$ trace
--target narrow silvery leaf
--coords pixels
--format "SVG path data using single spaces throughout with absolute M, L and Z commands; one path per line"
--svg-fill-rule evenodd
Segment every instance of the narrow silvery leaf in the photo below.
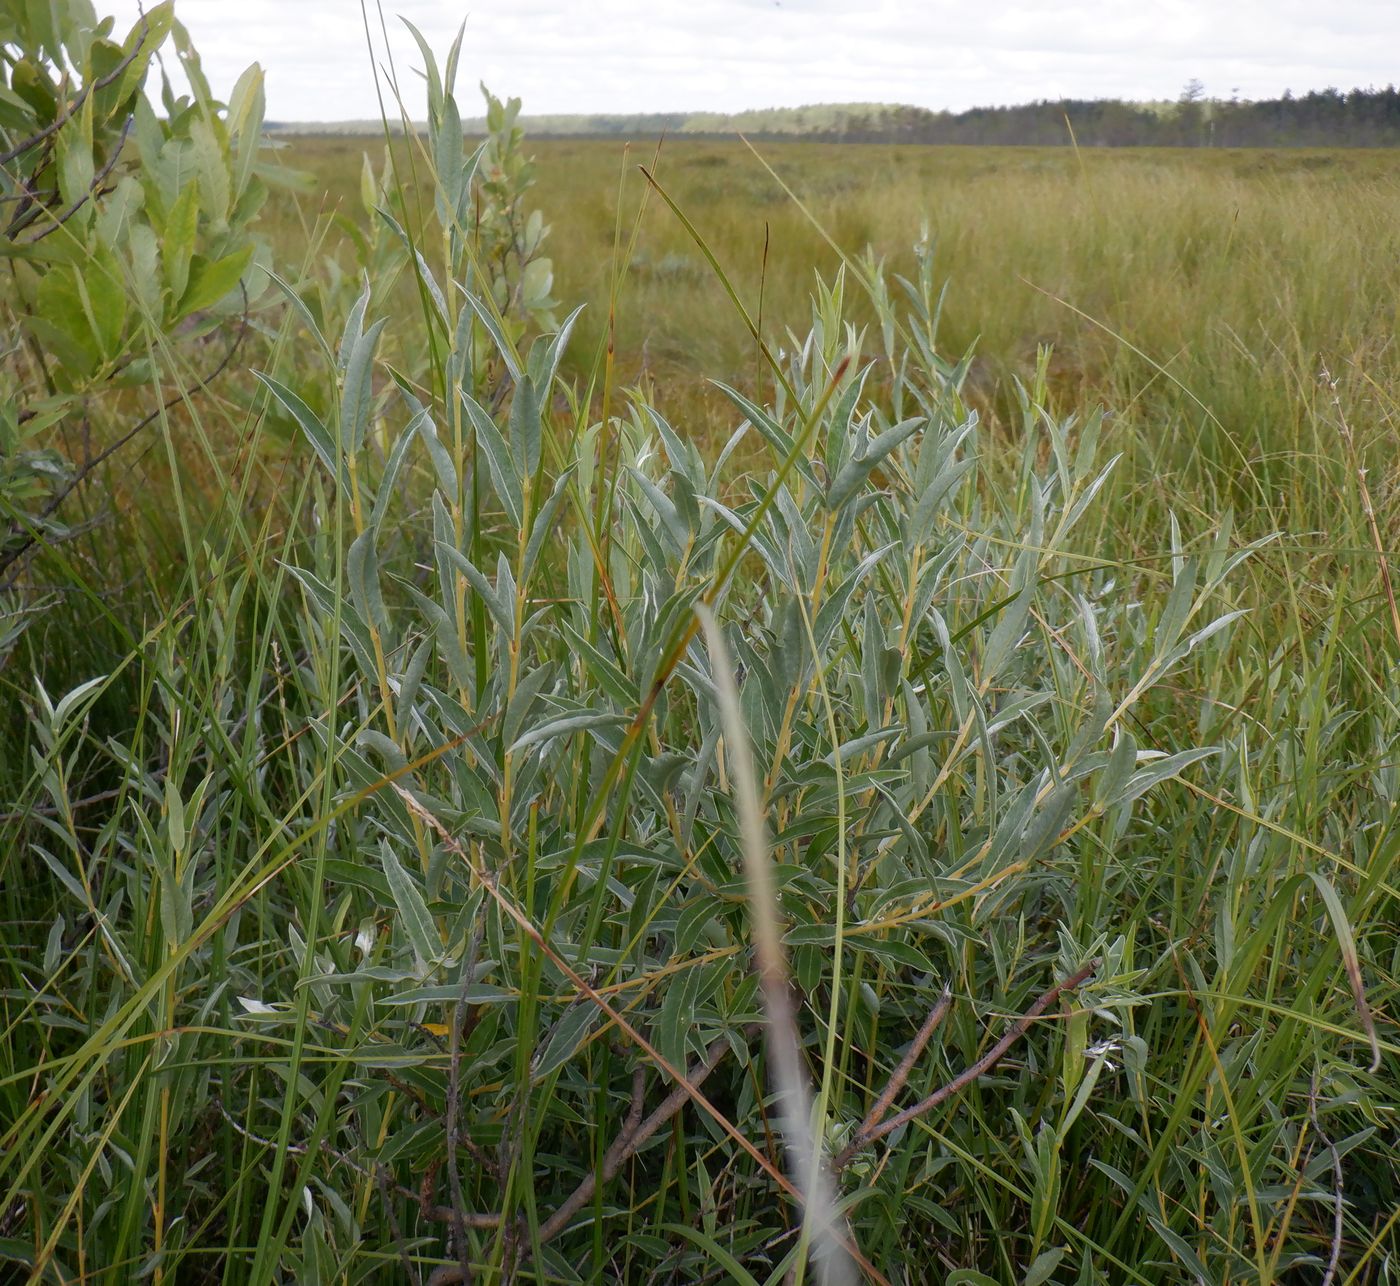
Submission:
M 789 549 L 794 570 L 794 582 L 804 586 L 813 583 L 818 573 L 817 566 L 820 550 L 811 530 L 819 524 L 815 513 L 809 517 L 800 510 L 787 485 L 779 485 L 775 492 L 775 502 L 770 519 L 777 529 L 779 516 L 785 529 L 780 538 L 773 540 L 776 546 Z
M 696 489 L 690 478 L 683 472 L 673 469 L 670 474 L 671 484 L 671 499 L 687 531 L 703 535 L 700 510 L 696 495 Z
M 364 443 L 374 399 L 372 375 L 374 356 L 380 334 L 388 319 L 381 319 L 355 340 L 350 350 L 346 364 L 341 397 L 341 442 L 344 450 L 357 455 Z
M 556 718 L 527 731 L 509 746 L 509 752 L 514 753 L 539 743 L 577 731 L 624 726 L 628 721 L 625 715 L 615 713 L 591 711 L 571 714 Z
M 1120 454 L 1112 457 L 1100 472 L 1082 492 L 1062 520 L 1056 533 L 1056 542 L 1060 540 L 1072 530 L 1107 481 L 1110 475 L 1122 456 Z
M 419 416 L 426 416 L 426 412 L 419 412 L 399 435 L 390 453 L 383 472 L 378 481 L 374 504 L 367 522 L 368 527 L 377 531 L 382 524 L 408 449 L 416 432 Z
M 413 23 L 406 18 L 400 18 L 413 37 L 424 60 L 423 73 L 427 81 L 429 113 L 435 114 L 439 109 L 443 95 L 443 84 L 432 47 Z
M 434 304 L 438 323 L 446 333 L 450 327 L 450 318 L 445 299 L 434 275 L 423 256 L 415 247 L 403 228 L 390 212 L 382 207 L 376 207 L 375 212 L 392 230 L 410 254 L 416 266 L 418 278 L 427 290 Z
M 1003 668 L 1025 632 L 1034 592 L 1033 586 L 1026 586 L 1002 612 L 989 636 L 983 654 L 980 680 L 984 687 L 992 683 Z
M 362 291 L 350 308 L 337 353 L 336 361 L 338 373 L 343 374 L 347 370 L 356 342 L 363 336 L 363 324 L 371 294 L 371 284 L 366 276 Z
M 1120 727 L 1117 732 L 1110 758 L 1097 783 L 1095 792 L 1096 802 L 1102 807 L 1110 806 L 1120 798 L 1136 767 L 1137 759 L 1136 741 L 1131 733 Z
M 437 205 L 439 218 L 444 228 L 451 228 L 460 205 L 465 175 L 463 162 L 465 146 L 461 118 L 454 98 L 450 92 L 446 94 L 436 127 L 436 136 L 434 140 L 434 163 L 438 188 Z
M 596 647 L 568 622 L 562 622 L 561 627 L 584 675 L 625 708 L 635 705 L 640 700 L 637 687 L 617 663 Z
M 1014 852 L 1019 857 L 1022 840 L 1036 807 L 1036 802 L 1045 776 L 1024 783 L 1000 818 L 987 842 L 983 870 L 992 873 L 1002 868 Z
M 61 698 L 54 708 L 49 726 L 55 731 L 61 731 L 67 724 L 75 711 L 87 701 L 89 697 L 95 698 L 108 676 L 102 675 L 86 681 L 73 688 Z
M 703 491 L 706 487 L 703 465 L 698 453 L 693 446 L 682 442 L 674 430 L 657 409 L 648 403 L 638 409 L 646 416 L 662 439 L 671 468 L 685 476 L 694 491 Z
M 827 493 L 826 502 L 830 509 L 840 509 L 869 478 L 874 469 L 926 422 L 919 418 L 905 421 L 892 427 L 870 441 L 860 455 L 851 457 L 833 480 Z
M 464 300 L 491 337 L 493 342 L 513 381 L 518 382 L 523 376 L 523 370 L 517 350 L 506 338 L 493 311 L 481 298 L 469 291 L 464 291 Z
M 828 752 L 823 758 L 822 762 L 833 765 L 838 760 L 843 763 L 897 737 L 904 731 L 903 726 L 898 724 L 888 726 L 841 743 L 837 752 Z
M 392 773 L 403 768 L 407 762 L 400 746 L 386 735 L 374 729 L 363 729 L 356 739 L 356 746 L 376 752 Z
M 1131 803 L 1158 784 L 1176 776 L 1188 766 L 1219 753 L 1219 749 L 1214 746 L 1180 752 L 1151 763 L 1149 767 L 1136 772 L 1111 803 Z
M 497 589 L 467 557 L 454 547 L 440 540 L 435 543 L 437 554 L 463 575 L 504 631 L 509 635 L 514 631 L 513 609 L 509 602 L 500 595 Z
M 308 332 L 317 343 L 330 364 L 335 365 L 336 359 L 325 336 L 310 310 L 292 286 L 274 271 L 264 266 L 263 270 L 275 285 L 279 288 L 301 320 Z
M 531 1068 L 535 1076 L 543 1077 L 558 1069 L 572 1057 L 601 1016 L 600 1011 L 591 1003 L 579 1002 L 567 1011 L 550 1034 L 548 1042 Z
M 912 622 L 918 623 L 923 621 L 942 585 L 945 574 L 966 547 L 966 538 L 959 534 L 946 545 L 935 557 L 921 565 L 914 591 L 914 606 L 910 618 Z
M 872 365 L 867 363 L 848 382 L 840 397 L 829 412 L 827 435 L 824 454 L 826 471 L 829 478 L 837 477 L 849 457 L 852 445 L 851 422 Z M 861 442 L 869 439 L 866 425 L 860 424 L 857 437 Z
M 457 73 L 463 41 L 466 29 L 466 21 L 464 18 L 449 49 L 443 70 L 442 81 L 444 93 L 450 94 L 454 91 Z
M 584 305 L 579 305 L 567 316 L 557 331 L 548 341 L 542 379 L 539 386 L 546 395 L 557 375 L 559 365 L 566 349 L 570 336 L 578 318 L 584 309 Z
M 289 565 L 288 571 L 300 581 L 314 604 L 316 619 L 329 624 L 339 616 L 341 632 L 365 675 L 373 677 L 376 673 L 373 645 L 366 624 L 341 596 L 332 592 L 328 586 L 308 570 Z
M 509 607 L 512 624 L 515 619 L 517 598 L 518 598 L 517 588 L 510 562 L 503 550 L 498 555 L 496 568 L 495 591 L 501 602 Z M 508 634 L 514 629 L 513 624 L 504 627 Z
M 975 458 L 951 462 L 935 476 L 919 494 L 908 524 L 911 540 L 925 542 L 933 535 L 936 518 L 944 506 L 953 496 L 963 481 L 976 467 Z
M 878 726 L 881 721 L 884 694 L 881 689 L 880 657 L 884 647 L 884 634 L 874 595 L 867 595 L 864 601 L 864 627 L 861 639 L 861 668 L 865 718 L 868 726 Z
M 1368 1038 L 1372 1059 L 1369 1069 L 1373 1074 L 1379 1070 L 1382 1060 L 1382 1052 L 1366 995 L 1355 938 L 1346 911 L 1334 886 L 1325 876 L 1317 872 L 1308 872 L 1311 878 L 1321 894 L 1331 919 L 1345 970 L 1348 976 L 1359 1018 Z
M 1165 659 L 1164 664 L 1174 665 L 1201 644 L 1227 628 L 1235 621 L 1247 613 L 1247 609 L 1236 609 L 1217 618 L 1189 636 L 1172 650 Z
M 436 425 L 425 409 L 415 415 L 410 427 L 415 428 L 427 451 L 442 494 L 448 501 L 455 501 L 458 491 L 458 475 L 451 455 L 437 434 Z
M 470 394 L 462 390 L 460 396 L 475 431 L 477 441 L 485 456 L 495 492 L 516 530 L 522 526 L 524 510 L 523 493 L 523 476 L 510 447 L 490 416 Z
M 525 477 L 533 477 L 539 466 L 542 447 L 542 395 L 533 378 L 528 375 L 516 383 L 508 420 L 511 449 Z
M 759 555 L 769 570 L 781 584 L 792 590 L 797 588 L 792 584 L 789 566 L 758 533 L 754 532 L 749 539 L 749 544 Z M 714 511 L 731 527 L 742 536 L 748 531 L 748 523 L 732 510 L 711 496 L 699 496 L 700 504 Z
M 1031 862 L 1038 860 L 1051 848 L 1062 831 L 1077 797 L 1075 787 L 1062 785 L 1052 791 L 1049 797 L 1041 805 L 1036 815 L 1028 827 L 1022 843 L 1021 860 Z
M 431 965 L 441 957 L 442 951 L 441 939 L 418 886 L 401 865 L 390 844 L 382 843 L 380 847 L 381 864 L 388 882 L 398 913 L 399 921 L 420 963 L 425 966 Z
M 549 682 L 552 676 L 552 667 L 545 665 L 526 673 L 520 680 L 511 696 L 502 720 L 501 731 L 503 745 L 512 746 L 522 726 L 532 710 L 541 691 Z
M 932 756 L 923 738 L 931 736 L 924 702 L 906 680 L 902 685 L 906 715 L 908 721 L 907 740 L 894 755 L 908 754 L 911 783 L 916 798 L 922 798 L 927 792 L 932 781 Z
M 1154 639 L 1154 652 L 1157 657 L 1163 657 L 1174 648 L 1191 614 L 1198 566 L 1195 558 L 1174 557 L 1173 561 L 1176 571 L 1173 587 L 1158 619 Z
M 743 412 L 750 422 L 765 438 L 773 448 L 779 464 L 793 456 L 795 449 L 794 439 L 769 413 L 745 396 L 726 384 L 716 381 L 716 386 Z M 796 467 L 813 485 L 817 485 L 816 475 L 808 458 L 801 456 L 796 459 Z
M 993 735 L 1021 719 L 1025 718 L 1036 709 L 1050 701 L 1052 693 L 1041 691 L 1014 697 L 999 705 L 987 723 L 988 732 Z
M 675 555 L 679 556 L 686 546 L 689 534 L 684 523 L 671 499 L 647 476 L 632 466 L 628 466 L 628 471 L 638 483 L 651 506 L 661 521 L 662 530 L 666 535 Z
M 572 463 L 567 471 L 559 476 L 550 495 L 535 517 L 522 565 L 522 579 L 528 580 L 546 540 L 553 534 L 561 507 L 565 498 L 573 467 Z
M 255 377 L 263 383 L 294 418 L 325 467 L 339 483 L 347 496 L 350 491 L 350 476 L 330 433 L 311 409 L 298 395 L 275 379 L 261 372 L 254 372 Z
M 368 526 L 352 543 L 346 555 L 346 572 L 353 602 L 361 617 L 382 635 L 387 634 L 389 626 L 387 614 L 380 589 L 377 553 L 375 546 L 376 530 Z
M 446 552 L 457 547 L 457 529 L 440 492 L 434 491 L 431 500 L 433 547 L 438 580 L 438 587 L 441 606 L 456 626 L 458 615 L 458 570 Z
M 954 713 L 960 723 L 966 717 L 975 699 L 975 695 L 967 678 L 961 659 L 953 645 L 943 617 L 936 609 L 929 609 L 929 619 L 941 644 L 948 682 L 948 692 L 954 708 Z
M 410 585 L 408 589 L 423 616 L 432 624 L 437 650 L 447 667 L 453 683 L 462 691 L 471 693 L 473 684 L 471 663 L 460 640 L 456 624 L 450 614 L 439 604 Z
M 402 721 L 407 726 L 409 715 L 415 711 L 419 691 L 432 651 L 432 639 L 424 638 L 418 645 L 410 658 L 401 678 L 398 691 L 399 708 L 402 713 Z

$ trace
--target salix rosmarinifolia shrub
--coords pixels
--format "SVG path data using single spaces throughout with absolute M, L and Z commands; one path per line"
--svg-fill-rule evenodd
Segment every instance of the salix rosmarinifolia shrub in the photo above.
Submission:
M 935 300 L 927 269 L 897 315 L 889 289 L 873 292 L 892 352 L 873 360 L 845 315 L 845 278 L 818 292 L 811 332 L 774 365 L 777 397 L 760 402 L 731 387 L 736 429 L 712 456 L 641 396 L 608 424 L 563 414 L 559 370 L 573 318 L 520 353 L 503 331 L 493 300 L 446 281 L 425 284 L 454 314 L 447 400 L 437 403 L 377 366 L 373 293 L 365 293 L 338 345 L 339 412 L 320 418 L 289 387 L 267 381 L 319 460 L 320 560 L 292 568 L 305 599 L 302 642 L 324 687 L 311 741 L 332 753 L 338 809 L 323 864 L 345 945 L 319 950 L 305 979 L 321 1022 L 348 1027 L 367 1003 L 396 1036 L 381 1053 L 436 1103 L 449 1096 L 441 1041 L 455 1031 L 452 1075 L 487 1088 L 461 1101 L 461 1136 L 491 1150 L 495 1171 L 462 1158 L 464 1214 L 500 1213 L 510 1229 L 527 1183 L 542 1182 L 540 1218 L 569 1191 L 571 1166 L 544 1182 L 517 1173 L 519 1156 L 584 1152 L 596 1094 L 624 1094 L 633 1067 L 683 1068 L 725 1036 L 742 1055 L 731 1088 L 740 1129 L 756 1128 L 757 1088 L 741 1069 L 759 1051 L 748 1025 L 763 1020 L 751 960 L 746 887 L 711 654 L 698 635 L 697 608 L 712 610 L 725 633 L 772 836 L 770 859 L 824 1126 L 838 1142 L 864 1109 L 835 1068 L 901 1046 L 946 980 L 1006 1011 L 1093 958 L 1101 960 L 1061 1043 L 1057 1113 L 1041 1120 L 1041 1151 L 1084 1109 L 1103 1061 L 1085 1050 L 1108 1039 L 1141 1071 L 1145 1053 L 1131 1026 L 1132 944 L 1107 929 L 1081 940 L 1068 927 L 1080 829 L 1101 817 L 1120 833 L 1135 800 L 1211 751 L 1140 752 L 1126 719 L 1143 693 L 1231 620 L 1202 610 L 1238 558 L 1221 538 L 1200 557 L 1175 549 L 1172 589 L 1131 672 L 1116 649 L 1142 612 L 1068 544 L 1113 463 L 1096 463 L 1100 418 L 1060 424 L 1037 408 L 1040 450 L 1027 450 L 1009 488 L 979 480 L 980 426 L 958 397 L 959 367 L 929 360 Z M 426 1115 L 394 1139 L 394 1165 L 421 1175 L 448 1159 L 442 1131 Z M 509 377 L 496 407 L 479 401 L 470 356 L 485 338 Z M 571 979 L 575 972 L 615 1000 L 654 1048 L 640 1051 Z M 289 986 L 248 997 L 249 1021 L 275 1025 L 294 1015 Z M 373 1122 L 351 1104 L 335 1123 L 339 1145 L 373 1147 Z

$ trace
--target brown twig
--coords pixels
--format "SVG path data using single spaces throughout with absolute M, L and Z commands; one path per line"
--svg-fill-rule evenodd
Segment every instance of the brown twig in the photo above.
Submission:
M 609 1182 L 630 1158 L 665 1124 L 680 1111 L 690 1097 L 685 1085 L 677 1086 L 645 1120 L 641 1120 L 642 1101 L 635 1095 L 635 1084 L 632 1110 L 621 1131 L 604 1156 L 601 1172 L 602 1182 Z M 586 1175 L 573 1192 L 540 1228 L 541 1241 L 551 1240 L 566 1228 L 573 1217 L 592 1197 L 599 1179 L 599 1172 L 595 1170 Z M 731 1048 L 728 1036 L 721 1036 L 711 1043 L 702 1059 L 687 1070 L 686 1080 L 696 1088 L 707 1079 Z M 761 1029 L 757 1023 L 744 1028 L 745 1039 L 753 1039 Z
M 469 872 L 501 909 L 580 993 L 601 1010 L 624 1036 L 645 1054 L 649 1061 L 677 1084 L 672 1094 L 687 1098 L 713 1119 L 720 1129 L 758 1165 L 764 1174 L 789 1196 L 801 1202 L 803 1196 L 794 1184 L 719 1110 L 682 1069 L 677 1068 L 626 1017 L 601 994 L 548 942 L 533 921 L 502 892 L 493 873 L 483 868 L 431 811 L 396 781 L 389 783 L 409 810 L 430 826 L 448 850 L 464 862 Z M 847 1243 L 846 1249 L 871 1280 L 888 1285 L 888 1279 L 854 1247 Z M 647 1129 L 645 1122 L 637 1133 Z
M 128 789 L 126 786 L 107 790 L 67 803 L 66 808 L 62 810 L 53 805 L 34 805 L 28 808 L 8 811 L 0 814 L 0 824 L 40 817 L 53 818 L 60 817 L 67 813 L 72 813 L 97 803 L 109 801 L 123 794 Z
M 141 17 L 141 35 L 131 51 L 109 73 L 85 85 L 65 111 L 58 114 L 50 124 L 22 141 L 10 150 L 0 155 L 0 166 L 6 165 L 51 137 L 80 111 L 88 96 L 115 82 L 134 61 L 144 45 L 149 34 L 148 22 L 144 13 Z
M 401 1228 L 390 1192 L 389 1180 L 383 1167 L 377 1167 L 375 1176 L 394 1242 L 397 1249 L 406 1284 L 411 1283 L 422 1279 L 414 1271 L 407 1247 L 404 1241 Z
M 898 1113 L 886 1121 L 869 1124 L 869 1117 L 856 1132 L 851 1141 L 834 1160 L 833 1167 L 840 1171 L 858 1151 L 886 1136 L 904 1124 L 926 1114 L 967 1087 L 992 1068 L 1061 994 L 1080 985 L 1094 973 L 1100 962 L 1096 958 L 1046 991 L 984 1055 L 958 1075 L 918 1103 Z M 925 1024 L 930 1036 L 942 1017 L 937 1006 Z M 903 1062 L 896 1075 L 905 1068 Z
M 227 369 L 239 349 L 248 329 L 248 301 L 244 288 L 244 307 L 238 331 L 216 367 L 189 388 L 181 390 L 144 417 L 119 438 L 83 464 L 65 486 L 52 497 L 30 524 L 30 529 L 24 538 L 12 548 L 0 554 L 0 575 L 4 575 L 39 542 L 37 526 L 53 515 L 73 491 L 97 468 L 162 416 L 188 398 L 204 390 Z M 7 581 L 0 581 L 0 590 L 13 588 L 14 577 Z
M 134 121 L 134 115 L 128 115 L 123 125 L 119 139 L 102 169 L 93 178 L 86 191 L 55 217 L 51 223 L 40 231 L 18 243 L 24 246 L 31 246 L 46 238 L 61 227 L 89 202 L 100 190 L 103 183 L 117 164 Z
M 876 1127 L 883 1119 L 894 1099 L 907 1082 L 915 1064 L 950 1008 L 952 994 L 950 985 L 945 985 L 944 989 L 899 1065 L 891 1075 L 885 1087 L 856 1132 L 856 1138 Z
M 603 1159 L 601 1167 L 589 1172 L 539 1229 L 540 1244 L 547 1243 L 565 1231 L 574 1217 L 593 1197 L 600 1182 L 608 1183 L 658 1130 L 673 1118 L 691 1098 L 690 1088 L 699 1088 L 732 1048 L 729 1038 L 722 1035 L 710 1045 L 703 1057 L 687 1069 L 684 1083 L 676 1087 L 650 1115 L 643 1120 L 645 1080 L 645 1068 L 640 1064 L 634 1069 L 631 1099 L 628 1114 Z M 470 1281 L 467 1266 L 441 1265 L 429 1278 L 429 1286 L 456 1286 Z M 753 1039 L 762 1029 L 756 1022 L 742 1029 L 745 1039 Z M 434 1210 L 434 1217 L 450 1219 L 454 1214 L 439 1207 Z

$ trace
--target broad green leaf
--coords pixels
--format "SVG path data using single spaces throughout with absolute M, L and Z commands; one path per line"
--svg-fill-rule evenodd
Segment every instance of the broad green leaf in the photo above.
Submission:
M 161 248 L 165 283 L 174 306 L 173 317 L 179 317 L 179 301 L 183 300 L 190 279 L 192 258 L 194 254 L 199 212 L 199 196 L 197 183 L 191 180 L 185 183 L 166 217 Z
M 231 254 L 212 262 L 197 254 L 191 256 L 186 287 L 176 309 L 176 318 L 182 318 L 202 310 L 210 308 L 236 289 L 253 256 L 254 247 L 249 244 Z

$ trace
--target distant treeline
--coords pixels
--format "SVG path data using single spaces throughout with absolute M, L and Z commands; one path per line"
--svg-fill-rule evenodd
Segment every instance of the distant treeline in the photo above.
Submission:
M 1009 107 L 977 108 L 957 114 L 904 107 L 883 109 L 866 120 L 823 135 L 853 141 L 897 141 L 936 144 L 982 144 L 1050 145 L 1071 143 L 1071 134 L 1079 146 L 1304 147 L 1342 146 L 1383 147 L 1400 145 L 1400 91 L 1393 86 L 1383 89 L 1325 90 L 1261 101 L 1207 99 L 1193 95 L 1169 105 L 1146 105 L 1113 100 L 1056 100 Z
M 642 139 L 670 135 L 721 137 L 741 133 L 759 139 L 805 138 L 812 141 L 990 145 L 1067 145 L 1073 141 L 1083 147 L 1126 146 L 1253 147 L 1400 147 L 1400 90 L 1391 85 L 1383 89 L 1324 90 L 1257 101 L 1210 99 L 1194 81 L 1178 101 L 1152 104 L 1110 100 L 1064 99 L 953 112 L 886 104 L 831 104 L 725 113 L 669 113 L 522 116 L 521 123 L 532 137 L 612 137 Z M 305 133 L 379 133 L 379 122 L 345 122 L 336 124 L 272 125 L 273 130 Z M 463 121 L 468 134 L 485 132 L 484 119 Z

